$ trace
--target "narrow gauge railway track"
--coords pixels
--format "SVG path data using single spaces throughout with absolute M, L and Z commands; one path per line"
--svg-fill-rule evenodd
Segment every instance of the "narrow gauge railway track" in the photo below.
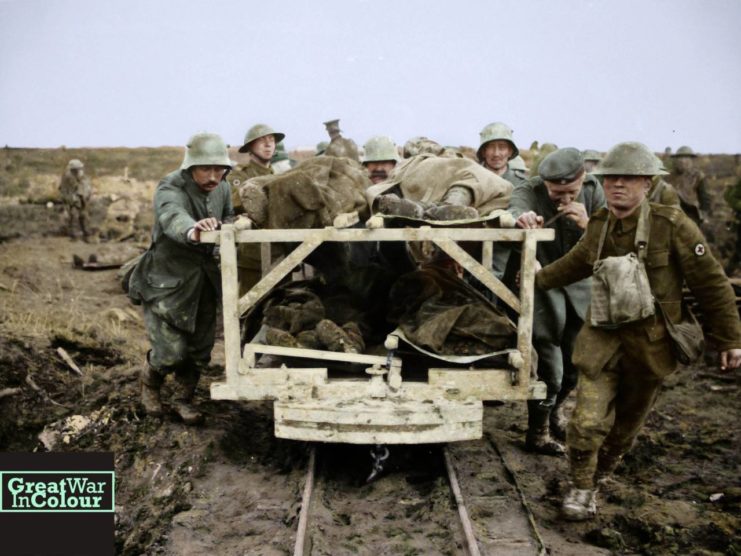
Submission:
M 487 436 L 483 440 L 428 447 L 424 453 L 417 448 L 418 470 L 405 478 L 392 471 L 379 477 L 375 483 L 360 486 L 332 476 L 331 470 L 339 469 L 329 453 L 322 447 L 312 446 L 303 491 L 294 551 L 294 556 L 353 553 L 378 555 L 404 553 L 413 554 L 544 555 L 546 551 L 535 521 L 515 475 L 493 437 Z M 410 450 L 410 447 L 393 447 L 394 452 Z

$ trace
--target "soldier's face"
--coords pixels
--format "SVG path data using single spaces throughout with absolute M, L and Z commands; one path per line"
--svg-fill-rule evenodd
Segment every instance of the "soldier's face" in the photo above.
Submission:
M 76 168 L 71 170 L 73 177 L 74 175 L 77 179 L 78 178 L 82 177 L 84 173 L 83 169 L 79 168 Z
M 193 179 L 199 187 L 199 188 L 205 192 L 211 192 L 216 188 L 224 177 L 227 171 L 227 168 L 222 166 L 209 166 L 199 165 L 191 168 L 191 174 Z
M 269 161 L 275 153 L 276 147 L 275 137 L 272 135 L 266 135 L 268 136 L 261 137 L 253 141 L 250 146 L 250 152 L 264 161 Z
M 386 161 L 376 161 L 364 163 L 370 177 L 371 182 L 374 184 L 379 183 L 386 180 L 396 164 L 396 162 L 392 160 Z
M 576 200 L 582 188 L 585 175 L 583 172 L 582 175 L 575 180 L 566 184 L 544 181 L 549 197 L 554 204 L 561 206 L 566 206 Z
M 680 171 L 684 171 L 689 170 L 692 166 L 693 162 L 692 157 L 681 156 L 674 159 L 674 165 L 676 169 Z
M 639 206 L 644 199 L 651 185 L 651 181 L 650 177 L 642 176 L 630 176 L 608 175 L 604 177 L 603 186 L 608 206 L 611 211 L 619 217 L 626 216 L 632 213 L 633 210 Z
M 508 161 L 513 153 L 513 149 L 511 145 L 508 141 L 500 140 L 494 140 L 485 145 L 483 153 L 484 161 L 488 167 L 498 172 L 503 172 L 505 169 Z

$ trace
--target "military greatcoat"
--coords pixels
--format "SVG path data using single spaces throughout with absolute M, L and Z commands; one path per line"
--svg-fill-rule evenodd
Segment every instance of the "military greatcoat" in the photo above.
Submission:
M 221 290 L 220 272 L 214 254 L 214 245 L 191 242 L 187 237 L 188 232 L 200 220 L 211 217 L 221 221 L 233 214 L 229 185 L 224 179 L 212 192 L 205 192 L 195 183 L 188 170 L 178 170 L 165 177 L 156 188 L 154 199 L 154 225 L 151 245 L 133 271 L 129 284 L 129 298 L 142 303 L 155 361 L 149 360 L 154 366 L 179 364 L 186 360 L 195 345 L 199 347 L 197 358 L 208 360 L 212 346 L 217 303 Z M 180 346 L 179 352 L 173 353 L 172 345 Z M 156 358 L 159 353 L 166 353 L 167 357 Z

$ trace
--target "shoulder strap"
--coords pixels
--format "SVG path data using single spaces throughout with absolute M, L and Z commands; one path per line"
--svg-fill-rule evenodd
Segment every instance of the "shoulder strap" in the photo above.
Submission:
M 641 261 L 645 260 L 648 250 L 648 246 L 650 223 L 650 205 L 647 199 L 640 206 L 640 212 L 636 230 L 635 241 L 635 248 L 636 246 L 638 256 Z
M 596 260 L 600 259 L 603 247 L 607 234 L 609 227 L 610 227 L 611 213 L 608 211 L 607 217 L 604 225 L 603 225 L 600 237 L 596 256 Z

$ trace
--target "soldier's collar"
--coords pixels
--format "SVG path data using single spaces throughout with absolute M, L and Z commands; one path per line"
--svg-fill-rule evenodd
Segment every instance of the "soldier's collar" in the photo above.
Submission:
M 615 227 L 616 230 L 622 233 L 625 233 L 631 231 L 637 227 L 638 220 L 640 215 L 640 207 L 628 216 L 624 218 L 617 221 Z

